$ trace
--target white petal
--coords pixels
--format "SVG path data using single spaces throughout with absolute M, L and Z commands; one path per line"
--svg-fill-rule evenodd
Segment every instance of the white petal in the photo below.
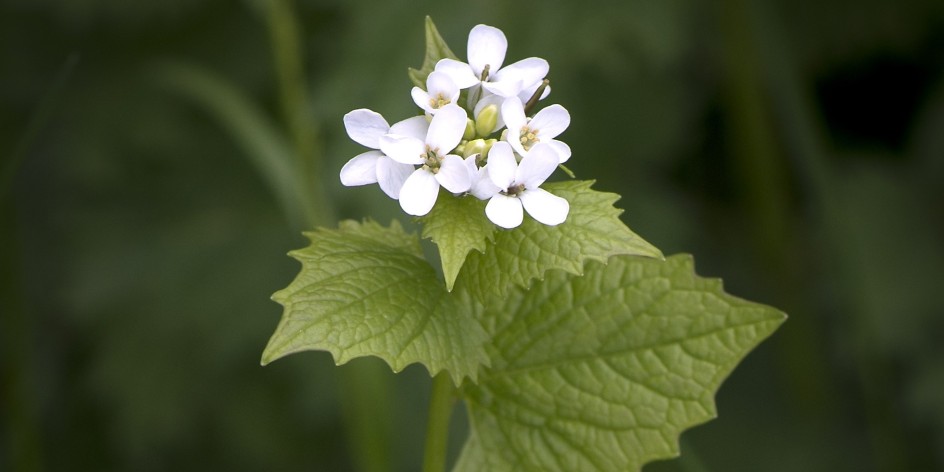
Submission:
M 570 116 L 566 109 L 560 105 L 554 104 L 539 111 L 529 122 L 529 126 L 533 129 L 538 130 L 539 138 L 543 140 L 553 139 L 567 129 L 570 123 Z
M 427 170 L 421 168 L 414 171 L 405 181 L 400 191 L 399 200 L 402 209 L 407 213 L 414 216 L 421 216 L 425 215 L 432 209 L 438 196 L 440 184 L 432 173 Z
M 559 159 L 559 163 L 563 163 L 567 161 L 571 156 L 571 150 L 569 146 L 565 143 L 561 141 L 555 140 L 545 141 L 549 145 L 557 152 Z
M 340 172 L 340 179 L 342 184 L 346 186 L 357 186 L 371 184 L 377 182 L 377 163 L 380 158 L 384 157 L 382 153 L 378 151 L 369 151 L 356 156 L 348 161 L 342 168 Z
M 441 95 L 445 98 L 449 99 L 450 103 L 454 103 L 458 98 L 460 92 L 459 88 L 448 74 L 434 71 L 427 77 L 427 89 L 429 96 L 435 98 Z
M 523 87 L 522 81 L 514 78 L 508 78 L 508 79 L 486 82 L 482 82 L 482 87 L 494 94 L 504 97 L 508 97 L 517 96 Z
M 532 147 L 528 155 L 523 157 L 516 171 L 515 182 L 524 184 L 526 189 L 536 189 L 552 174 L 559 164 L 559 157 L 555 150 L 549 145 L 543 143 L 539 143 Z
M 487 165 L 489 177 L 495 185 L 502 190 L 506 190 L 513 184 L 517 167 L 517 162 L 513 154 L 511 146 L 507 143 L 502 141 L 494 143 L 488 154 L 488 161 Z
M 468 118 L 464 109 L 454 104 L 450 104 L 441 108 L 432 119 L 426 139 L 426 143 L 430 148 L 437 151 L 440 156 L 448 155 L 460 142 L 465 130 Z
M 467 55 L 469 63 L 474 73 L 480 76 L 485 66 L 489 64 L 491 73 L 497 72 L 501 67 L 503 63 L 507 49 L 507 40 L 503 32 L 496 28 L 485 25 L 477 25 L 470 32 L 467 47 Z
M 422 164 L 426 161 L 420 156 L 425 153 L 426 149 L 425 143 L 419 139 L 407 136 L 388 134 L 380 137 L 380 148 L 382 152 L 394 160 L 401 163 L 415 165 Z
M 356 142 L 371 149 L 379 149 L 379 138 L 388 132 L 390 127 L 386 120 L 379 114 L 368 109 L 356 109 L 344 115 L 343 120 L 346 130 L 350 138 Z
M 523 103 L 527 103 L 537 90 L 543 82 L 543 80 L 540 80 L 532 85 L 524 88 L 519 94 L 518 97 Z M 548 84 L 544 89 L 541 96 L 540 96 L 539 100 L 544 100 L 550 93 L 551 88 Z
M 529 214 L 536 220 L 546 225 L 553 226 L 563 223 L 566 219 L 569 212 L 569 204 L 566 199 L 556 196 L 542 189 L 538 188 L 536 189 L 527 189 L 518 196 L 522 204 Z
M 547 61 L 543 59 L 535 57 L 531 57 L 518 61 L 503 68 L 494 75 L 493 81 L 497 82 L 509 80 L 515 80 L 520 81 L 522 85 L 519 90 L 539 82 L 546 77 L 549 70 L 549 66 Z
M 492 222 L 501 227 L 508 229 L 514 228 L 518 226 L 522 223 L 523 219 L 522 203 L 516 198 L 500 194 L 496 194 L 489 200 L 485 210 L 487 216 Z
M 376 178 L 381 189 L 389 196 L 394 199 L 398 199 L 403 185 L 406 180 L 414 171 L 414 167 L 411 165 L 399 163 L 385 156 L 377 160 L 376 173 Z
M 524 107 L 522 101 L 516 97 L 509 97 L 502 102 L 501 109 L 502 118 L 507 125 L 509 134 L 514 134 L 514 137 L 517 141 L 521 128 L 527 124 L 527 119 L 524 112 Z
M 470 193 L 480 200 L 485 200 L 490 198 L 499 192 L 501 189 L 492 182 L 488 175 L 488 166 L 476 170 L 473 175 L 473 182 Z M 474 161 L 474 157 L 468 158 Z
M 429 98 L 430 98 L 429 94 L 425 91 L 418 87 L 414 86 L 411 90 L 411 95 L 413 99 L 414 103 L 426 112 L 430 112 L 432 109 Z
M 475 74 L 470 65 L 453 59 L 446 58 L 437 62 L 434 71 L 446 73 L 460 89 L 464 89 L 480 83 L 480 79 Z
M 429 122 L 424 115 L 409 118 L 393 124 L 390 128 L 389 134 L 401 135 L 415 138 L 424 141 L 427 134 L 429 126 Z
M 449 191 L 453 193 L 462 193 L 468 191 L 471 186 L 471 176 L 468 167 L 461 157 L 454 155 L 447 155 L 444 158 L 439 170 L 435 175 L 440 184 Z

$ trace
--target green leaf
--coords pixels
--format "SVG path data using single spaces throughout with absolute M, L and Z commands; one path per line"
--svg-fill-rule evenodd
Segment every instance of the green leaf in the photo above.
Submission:
M 517 290 L 481 318 L 493 339 L 490 349 L 492 368 L 483 370 L 478 385 L 467 385 L 463 391 L 470 417 L 471 433 L 456 466 L 455 471 L 636 471 L 649 461 L 678 455 L 678 438 L 683 430 L 716 417 L 714 396 L 721 383 L 744 356 L 782 323 L 786 315 L 774 309 L 725 294 L 720 281 L 696 277 L 691 256 L 679 255 L 665 261 L 635 257 L 614 257 L 607 266 L 592 261 L 582 278 L 555 271 L 528 291 Z
M 554 227 L 544 225 L 527 217 L 522 225 L 512 230 L 501 230 L 494 235 L 494 243 L 488 244 L 484 253 L 473 252 L 468 256 L 458 282 L 472 292 L 478 300 L 484 303 L 495 297 L 504 297 L 513 286 L 527 287 L 532 279 L 541 279 L 547 270 L 558 269 L 580 275 L 586 260 L 605 262 L 610 256 L 622 254 L 645 256 L 662 259 L 662 253 L 629 229 L 618 217 L 622 210 L 611 206 L 619 199 L 619 195 L 591 190 L 592 181 L 566 181 L 547 184 L 543 186 L 547 191 L 569 200 L 570 212 L 565 223 Z
M 434 69 L 437 62 L 443 58 L 458 59 L 458 57 L 453 53 L 439 33 L 431 17 L 427 16 L 425 20 L 425 27 L 426 49 L 423 63 L 420 69 L 408 68 L 408 75 L 413 83 L 424 90 L 426 89 L 426 78 Z
M 478 306 L 468 294 L 461 292 L 447 293 L 432 267 L 423 259 L 418 237 L 404 231 L 396 221 L 388 228 L 370 221 L 362 223 L 346 221 L 336 230 L 321 229 L 306 234 L 312 243 L 309 247 L 289 253 L 303 264 L 301 272 L 289 286 L 273 295 L 273 299 L 284 306 L 283 315 L 261 358 L 264 365 L 288 354 L 308 350 L 327 350 L 339 365 L 360 356 L 375 356 L 385 360 L 396 372 L 415 362 L 424 364 L 433 375 L 446 368 L 457 384 L 465 375 L 475 380 L 479 366 L 489 363 L 483 345 L 488 337 L 476 320 Z
M 457 276 L 467 256 L 474 249 L 483 253 L 486 249 L 486 241 L 490 240 L 497 227 L 487 219 L 484 212 L 486 202 L 470 196 L 456 198 L 444 191 L 429 214 L 419 220 L 423 223 L 422 237 L 431 239 L 439 249 L 447 290 L 452 291 Z

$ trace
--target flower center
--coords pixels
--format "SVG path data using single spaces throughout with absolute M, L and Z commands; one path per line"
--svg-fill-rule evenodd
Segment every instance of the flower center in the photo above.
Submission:
M 430 97 L 429 102 L 432 109 L 438 109 L 450 103 L 452 101 L 441 93 L 437 93 L 435 97 Z
M 502 193 L 508 196 L 516 197 L 520 194 L 525 190 L 525 184 L 515 184 L 510 187 L 504 191 Z
M 443 158 L 438 155 L 438 149 L 431 149 L 427 144 L 426 148 L 426 152 L 420 155 L 424 161 L 423 168 L 429 171 L 434 174 L 438 173 L 442 163 Z
M 520 135 L 520 141 L 523 147 L 527 152 L 532 146 L 540 141 L 538 137 L 539 130 L 530 128 L 526 125 L 521 128 Z

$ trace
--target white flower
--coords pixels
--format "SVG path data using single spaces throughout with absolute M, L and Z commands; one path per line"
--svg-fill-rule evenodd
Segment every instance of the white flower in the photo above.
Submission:
M 349 160 L 340 170 L 340 180 L 344 186 L 358 186 L 378 183 L 382 190 L 392 198 L 397 199 L 404 182 L 414 170 L 413 165 L 398 163 L 377 150 L 380 146 L 380 136 L 391 133 L 422 138 L 427 132 L 428 124 L 424 117 L 418 116 L 396 123 L 391 127 L 381 115 L 368 109 L 358 109 L 346 114 L 343 119 L 348 134 L 355 142 L 375 150 L 360 154 Z
M 392 159 L 403 164 L 422 166 L 412 172 L 403 184 L 399 197 L 400 205 L 406 213 L 416 216 L 423 216 L 431 210 L 438 196 L 440 185 L 453 193 L 461 193 L 469 190 L 471 183 L 470 172 L 460 156 L 449 154 L 459 143 L 465 130 L 468 119 L 465 110 L 454 104 L 448 104 L 439 109 L 432 119 L 425 137 L 420 138 L 395 134 L 386 134 L 380 138 L 380 149 Z
M 560 141 L 553 139 L 563 132 L 570 124 L 570 116 L 565 108 L 557 104 L 549 106 L 539 111 L 534 117 L 529 119 L 525 116 L 524 107 L 519 97 L 511 97 L 504 100 L 502 104 L 502 117 L 507 127 L 507 134 L 505 138 L 519 155 L 526 157 L 534 145 L 540 142 L 546 143 L 558 154 L 560 164 L 565 162 L 571 157 L 571 151 L 568 145 Z
M 481 200 L 487 200 L 497 193 L 502 190 L 489 178 L 487 171 L 487 165 L 479 168 L 476 162 L 480 154 L 475 154 L 465 159 L 466 164 L 469 169 L 471 177 L 471 184 L 469 193 Z
M 435 70 L 448 74 L 461 90 L 481 84 L 489 92 L 504 97 L 515 96 L 525 88 L 543 79 L 549 71 L 549 66 L 546 60 L 535 57 L 524 59 L 502 68 L 507 48 L 507 40 L 502 30 L 486 25 L 477 25 L 470 31 L 467 47 L 468 64 L 452 59 L 442 59 L 435 65 Z M 474 105 L 471 98 L 481 95 L 477 90 L 470 93 L 470 105 Z
M 411 94 L 415 103 L 427 113 L 433 115 L 439 109 L 448 104 L 455 103 L 460 94 L 460 89 L 447 74 L 435 71 L 429 74 L 426 81 L 427 89 L 425 91 L 419 87 L 413 87 Z
M 569 203 L 564 199 L 538 188 L 558 166 L 558 155 L 547 143 L 536 144 L 528 155 L 523 157 L 520 164 L 516 162 L 511 146 L 503 141 L 494 144 L 489 152 L 488 162 L 485 167 L 489 178 L 499 190 L 491 196 L 485 210 L 488 218 L 498 226 L 509 229 L 519 226 L 523 220 L 523 209 L 536 220 L 544 224 L 552 226 L 564 223 L 569 212 Z

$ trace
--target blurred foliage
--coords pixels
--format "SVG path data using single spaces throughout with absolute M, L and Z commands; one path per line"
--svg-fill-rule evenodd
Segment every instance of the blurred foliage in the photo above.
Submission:
M 725 277 L 728 291 L 784 309 L 792 318 L 735 373 L 718 395 L 719 419 L 683 435 L 682 458 L 647 466 L 652 471 L 934 470 L 944 468 L 944 318 L 938 298 L 944 271 L 944 29 L 944 3 L 915 0 L 766 1 L 546 2 L 523 15 L 521 4 L 488 0 L 449 4 L 427 0 L 412 2 L 297 0 L 295 8 L 302 32 L 309 104 L 326 173 L 320 177 L 340 218 L 404 219 L 397 205 L 374 188 L 343 189 L 335 173 L 359 149 L 346 138 L 340 117 L 352 108 L 369 107 L 391 118 L 413 113 L 406 70 L 422 63 L 423 17 L 429 13 L 456 54 L 464 58 L 467 31 L 478 22 L 501 27 L 509 37 L 509 59 L 538 55 L 551 62 L 552 100 L 570 109 L 574 122 L 563 137 L 575 151 L 570 165 L 579 178 L 597 178 L 596 188 L 623 194 L 624 220 L 666 253 L 694 252 L 702 274 Z M 263 2 L 137 0 L 6 0 L 0 3 L 0 429 L 0 470 L 352 470 L 360 464 L 341 432 L 347 396 L 328 354 L 311 352 L 260 369 L 259 356 L 278 319 L 279 307 L 267 298 L 290 281 L 298 267 L 285 253 L 305 243 L 241 145 L 213 113 L 169 88 L 153 71 L 156 64 L 193 64 L 223 79 L 291 137 L 280 111 L 279 87 Z M 411 368 L 392 379 L 392 389 L 374 400 L 394 407 L 390 471 L 417 469 L 430 380 L 422 369 Z M 776 187 L 753 185 L 751 148 L 762 153 Z M 770 191 L 783 203 L 773 215 L 753 209 Z

